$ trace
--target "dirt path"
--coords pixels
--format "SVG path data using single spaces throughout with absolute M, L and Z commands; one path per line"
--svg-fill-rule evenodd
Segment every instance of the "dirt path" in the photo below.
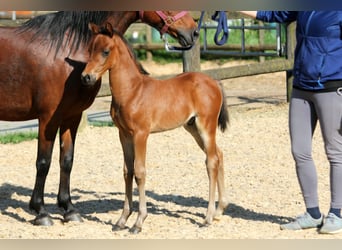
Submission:
M 228 132 L 223 134 L 218 131 L 218 144 L 224 152 L 225 162 L 225 182 L 230 203 L 221 220 L 206 228 L 199 227 L 206 212 L 208 188 L 208 180 L 204 164 L 204 156 L 190 136 L 182 129 L 151 135 L 148 142 L 147 167 L 147 182 L 146 186 L 149 215 L 145 221 L 143 231 L 138 235 L 130 235 L 127 230 L 113 232 L 112 227 L 120 215 L 124 197 L 124 187 L 122 175 L 122 154 L 116 128 L 112 127 L 86 127 L 78 136 L 71 182 L 73 201 L 80 210 L 84 219 L 83 223 L 61 223 L 61 213 L 55 206 L 59 175 L 58 156 L 58 145 L 55 146 L 51 169 L 47 180 L 45 192 L 45 202 L 54 219 L 55 225 L 51 227 L 35 227 L 30 222 L 34 217 L 27 208 L 34 182 L 37 141 L 24 142 L 16 145 L 0 145 L 0 212 L 0 238 L 51 238 L 64 239 L 77 238 L 100 239 L 255 239 L 318 238 L 339 238 L 339 235 L 333 236 L 318 235 L 315 229 L 293 233 L 279 230 L 279 224 L 295 216 L 304 211 L 304 206 L 295 174 L 293 162 L 290 152 L 287 119 L 288 104 L 286 102 L 285 73 L 277 73 L 224 81 L 229 109 L 231 122 Z M 320 203 L 324 212 L 328 210 L 329 204 L 328 166 L 319 133 L 315 133 L 314 156 L 318 167 Z M 160 66 L 146 63 L 146 67 L 153 75 L 164 70 L 180 72 L 182 66 L 174 64 Z M 110 98 L 98 98 L 90 110 L 107 110 Z M 128 221 L 128 226 L 133 225 L 136 217 L 136 211 Z M 216 65 L 203 65 L 203 68 Z M 137 199 L 135 190 L 135 207 Z

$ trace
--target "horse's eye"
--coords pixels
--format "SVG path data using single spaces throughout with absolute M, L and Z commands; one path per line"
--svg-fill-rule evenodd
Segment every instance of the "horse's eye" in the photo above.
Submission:
M 109 53 L 110 55 L 110 50 L 103 50 L 102 54 L 104 58 L 105 57 L 108 57 Z

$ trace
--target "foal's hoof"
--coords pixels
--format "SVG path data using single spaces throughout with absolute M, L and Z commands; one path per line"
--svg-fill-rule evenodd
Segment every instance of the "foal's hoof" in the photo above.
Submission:
M 198 226 L 201 228 L 206 228 L 210 226 L 211 225 L 207 223 L 203 223 Z
M 222 219 L 223 215 L 221 214 L 215 214 L 214 218 L 213 216 L 213 221 L 220 221 Z
M 133 227 L 129 229 L 129 232 L 132 234 L 137 234 L 141 232 L 142 230 L 142 228 L 140 227 L 133 226 Z
M 54 224 L 50 216 L 48 215 L 38 215 L 32 222 L 33 225 L 40 226 L 52 226 Z
M 202 224 L 200 224 L 201 229 L 202 228 L 208 227 L 212 224 L 211 221 L 213 220 L 206 220 L 208 219 L 204 220 Z
M 113 224 L 112 231 L 120 231 L 125 229 L 129 229 L 128 228 L 127 226 L 122 226 L 115 224 L 114 226 Z
M 73 211 L 71 212 L 65 213 L 64 216 L 64 222 L 83 222 L 83 220 L 81 216 L 78 212 Z

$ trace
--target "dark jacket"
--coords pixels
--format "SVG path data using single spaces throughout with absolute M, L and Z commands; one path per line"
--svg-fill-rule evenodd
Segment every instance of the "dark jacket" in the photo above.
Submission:
M 316 91 L 324 90 L 337 85 L 342 86 L 342 34 L 341 30 L 342 24 L 342 11 L 257 11 L 257 19 L 267 22 L 276 22 L 283 23 L 297 21 L 296 35 L 297 41 L 295 52 L 295 58 L 293 71 L 294 77 L 293 86 L 302 89 Z

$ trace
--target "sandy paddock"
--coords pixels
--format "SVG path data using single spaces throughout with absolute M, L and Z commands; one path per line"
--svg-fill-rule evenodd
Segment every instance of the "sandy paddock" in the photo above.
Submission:
M 52 163 L 45 190 L 45 202 L 54 219 L 54 225 L 50 227 L 36 227 L 29 222 L 35 217 L 27 208 L 34 182 L 37 141 L 29 141 L 14 145 L 0 145 L 0 238 L 39 238 L 68 239 L 72 238 L 103 239 L 267 239 L 305 238 L 320 239 L 341 237 L 340 235 L 330 236 L 320 235 L 314 230 L 295 232 L 280 231 L 279 224 L 303 212 L 304 206 L 295 173 L 293 160 L 290 153 L 287 116 L 289 107 L 286 101 L 285 72 L 246 77 L 223 81 L 226 92 L 230 115 L 230 125 L 228 131 L 223 134 L 219 131 L 217 136 L 218 144 L 224 152 L 226 188 L 230 204 L 219 221 L 215 221 L 210 227 L 200 227 L 206 211 L 208 195 L 208 182 L 204 162 L 204 156 L 191 137 L 182 128 L 167 132 L 151 135 L 148 142 L 146 190 L 149 214 L 139 235 L 131 235 L 127 230 L 112 232 L 112 226 L 120 216 L 124 197 L 124 183 L 122 175 L 122 154 L 116 127 L 86 127 L 78 136 L 71 182 L 73 201 L 80 211 L 84 219 L 83 223 L 62 223 L 60 210 L 55 207 L 59 176 L 58 155 L 58 143 L 56 143 Z M 320 199 L 322 210 L 326 213 L 329 207 L 329 170 L 318 128 L 315 134 L 314 149 L 314 157 L 318 166 Z M 145 68 L 153 74 L 181 72 L 181 64 L 160 65 L 144 62 Z M 110 98 L 98 98 L 90 110 L 108 110 Z M 137 213 L 133 213 L 128 222 L 128 226 L 133 225 Z M 203 63 L 202 68 L 219 67 L 213 63 Z M 136 190 L 133 197 L 137 208 Z

